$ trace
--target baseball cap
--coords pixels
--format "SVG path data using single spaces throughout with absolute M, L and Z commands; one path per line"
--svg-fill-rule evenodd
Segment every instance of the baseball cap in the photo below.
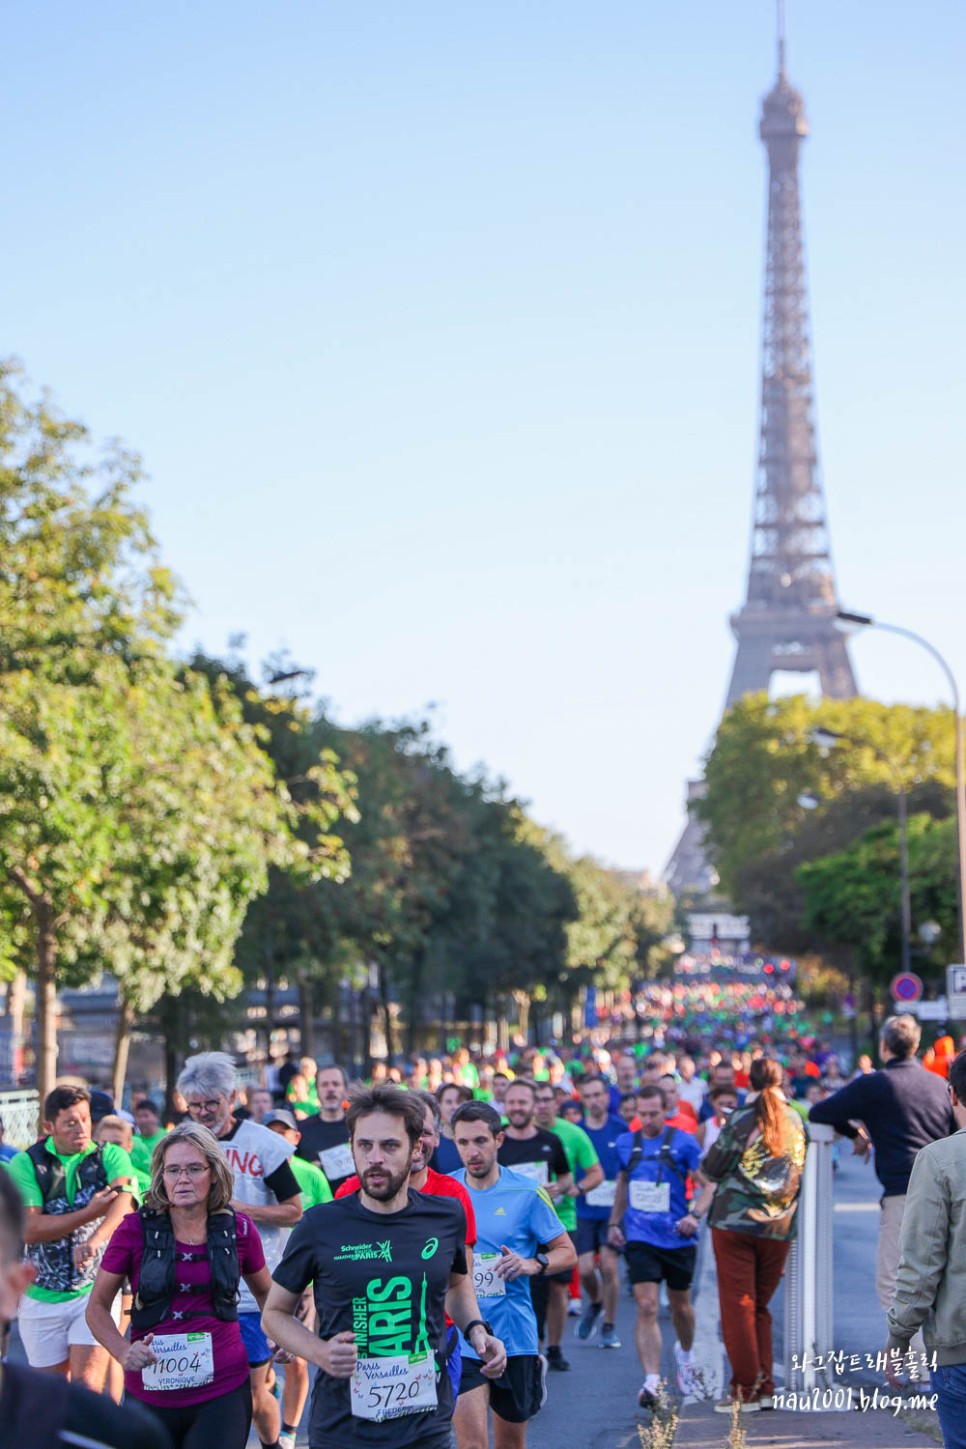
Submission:
M 263 1119 L 262 1125 L 270 1127 L 273 1123 L 281 1123 L 288 1129 L 299 1131 L 297 1121 L 293 1114 L 289 1111 L 284 1109 L 277 1109 L 268 1113 Z

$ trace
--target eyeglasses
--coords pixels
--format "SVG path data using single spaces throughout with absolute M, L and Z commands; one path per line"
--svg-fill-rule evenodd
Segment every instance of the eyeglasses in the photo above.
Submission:
M 174 1181 L 183 1174 L 192 1179 L 198 1178 L 210 1170 L 207 1164 L 192 1163 L 185 1166 L 172 1164 L 163 1166 L 163 1176 Z
M 208 1100 L 199 1103 L 197 1102 L 187 1104 L 187 1111 L 192 1115 L 206 1114 L 211 1115 L 219 1110 L 224 1100 L 222 1097 L 218 1099 Z

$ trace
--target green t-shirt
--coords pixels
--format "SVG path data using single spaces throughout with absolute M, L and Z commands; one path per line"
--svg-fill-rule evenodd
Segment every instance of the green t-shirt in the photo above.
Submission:
M 8 1165 L 9 1174 L 26 1207 L 43 1208 L 43 1198 L 31 1158 L 25 1151 L 17 1154 Z M 105 1144 L 101 1149 L 103 1163 L 109 1185 L 121 1181 L 132 1188 L 137 1196 L 137 1176 L 129 1154 L 122 1148 L 114 1144 Z M 92 1141 L 83 1152 L 65 1156 L 56 1151 L 52 1137 L 48 1137 L 45 1144 L 47 1151 L 58 1157 L 66 1172 L 65 1190 L 68 1202 L 73 1203 L 76 1191 L 78 1167 L 82 1160 L 98 1149 Z M 49 1290 L 32 1283 L 26 1290 L 26 1296 L 43 1302 L 58 1303 L 71 1301 L 88 1293 L 92 1285 L 70 1292 Z
M 299 1186 L 303 1212 L 312 1207 L 333 1201 L 333 1195 L 327 1179 L 321 1169 L 297 1156 L 294 1156 L 288 1160 Z
M 157 1144 L 166 1137 L 167 1131 L 163 1128 L 151 1136 L 143 1137 L 138 1135 L 134 1135 L 130 1156 L 142 1190 L 146 1192 L 149 1188 L 151 1179 L 151 1164 L 154 1150 Z
M 590 1168 L 599 1164 L 599 1156 L 589 1136 L 578 1126 L 564 1119 L 556 1118 L 551 1129 L 561 1141 L 575 1184 Z M 570 1231 L 576 1231 L 577 1222 L 576 1211 L 576 1201 L 573 1197 L 565 1196 L 554 1200 L 554 1208 L 564 1228 Z

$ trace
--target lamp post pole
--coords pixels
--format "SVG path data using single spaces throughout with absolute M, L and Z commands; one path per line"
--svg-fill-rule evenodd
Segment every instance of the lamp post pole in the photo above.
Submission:
M 882 622 L 870 616 L 840 610 L 836 617 L 845 625 L 876 628 L 910 640 L 925 649 L 939 665 L 947 681 L 952 695 L 954 712 L 957 819 L 959 924 L 960 928 L 959 942 L 960 960 L 966 963 L 966 766 L 964 762 L 964 745 L 959 690 L 950 666 L 940 652 L 926 639 L 914 632 L 899 626 Z

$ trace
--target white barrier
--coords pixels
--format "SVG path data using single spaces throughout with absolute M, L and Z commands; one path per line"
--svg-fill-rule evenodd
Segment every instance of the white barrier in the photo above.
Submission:
M 4 1122 L 4 1144 L 23 1150 L 36 1141 L 39 1128 L 39 1095 L 34 1089 L 13 1089 L 0 1092 L 0 1118 Z
M 836 1134 L 830 1126 L 809 1123 L 809 1143 L 797 1216 L 797 1234 L 786 1262 L 784 1312 L 784 1366 L 786 1391 L 808 1391 L 825 1383 L 824 1374 L 813 1367 L 817 1356 L 825 1357 L 833 1348 L 833 1146 Z

